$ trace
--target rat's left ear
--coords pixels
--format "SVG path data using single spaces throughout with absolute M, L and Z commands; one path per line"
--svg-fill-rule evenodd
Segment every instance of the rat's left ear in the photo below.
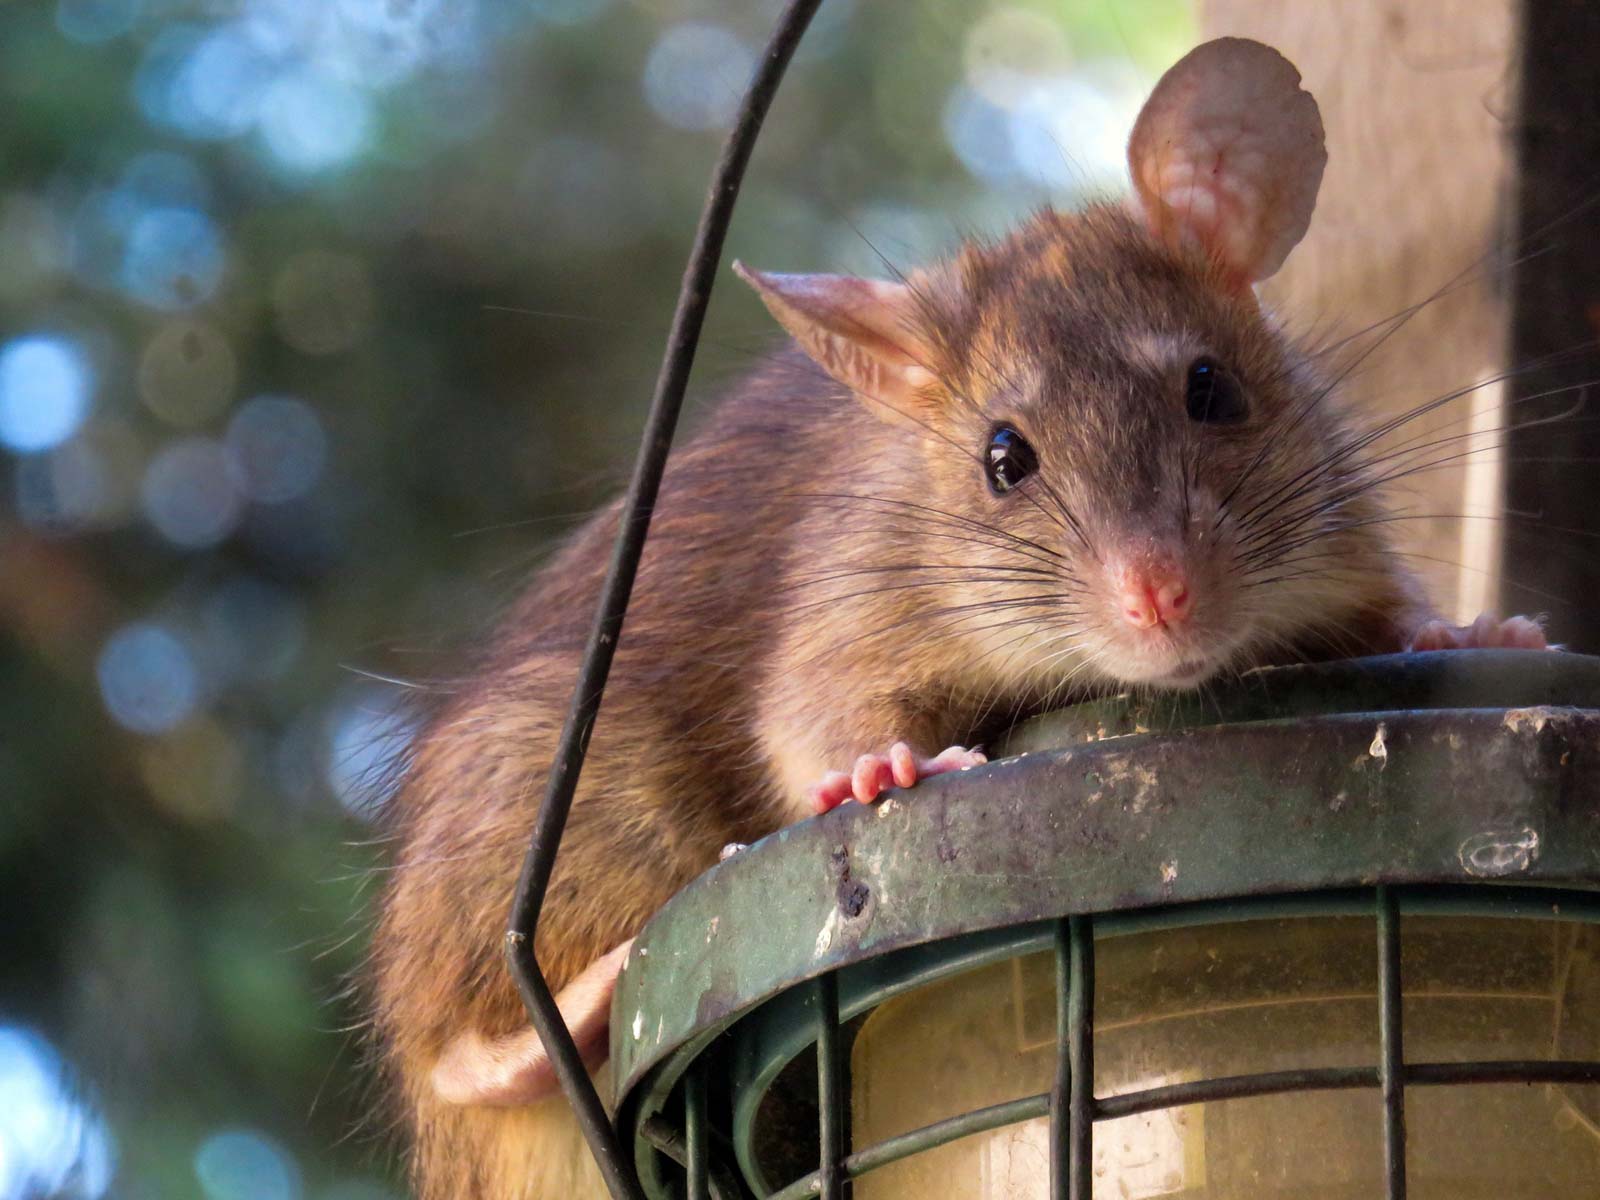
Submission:
M 1322 121 L 1314 98 L 1300 87 L 1300 72 L 1276 50 L 1248 39 L 1222 38 L 1197 47 L 1165 73 L 1142 110 L 1129 141 L 1128 156 L 1140 214 L 1149 229 L 1170 246 L 1198 245 L 1242 288 L 1275 273 L 1308 228 L 1326 160 Z
M 836 380 L 853 390 L 880 418 L 919 421 L 918 409 L 925 409 L 938 381 L 931 366 L 935 360 L 934 346 L 924 332 L 924 314 L 911 285 L 835 275 L 790 275 L 756 272 L 735 261 L 733 270 L 755 289 L 773 316 L 794 338 L 804 352 Z

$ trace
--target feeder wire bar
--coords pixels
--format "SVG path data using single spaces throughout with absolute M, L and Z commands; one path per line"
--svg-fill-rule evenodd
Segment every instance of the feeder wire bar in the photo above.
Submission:
M 1050 1131 L 1050 1194 L 1053 1200 L 1068 1200 L 1068 1180 L 1070 1172 L 1068 1149 L 1068 1130 L 1071 1072 L 1068 1050 L 1071 1034 L 1069 1008 L 1070 970 L 1070 923 L 1065 917 L 1057 922 L 1054 935 L 1054 956 L 1056 1011 L 1056 1073 L 1049 1099 Z
M 1070 1080 L 1068 1115 L 1069 1200 L 1092 1200 L 1093 1126 L 1095 1113 L 1093 1049 L 1094 1025 L 1094 949 L 1092 917 L 1074 915 L 1069 918 L 1070 974 L 1068 993 L 1068 1049 Z
M 1384 1110 L 1386 1200 L 1405 1200 L 1407 1192 L 1404 1093 L 1406 1078 L 1403 1051 L 1402 992 L 1400 964 L 1400 938 L 1398 905 L 1393 890 L 1384 884 L 1376 887 L 1377 927 L 1379 962 L 1378 986 L 1381 1058 L 1379 1074 Z
M 518 879 L 505 940 L 507 958 L 521 996 L 613 1197 L 619 1200 L 644 1200 L 636 1175 L 563 1020 L 535 954 L 535 935 L 544 899 L 628 605 L 737 195 L 760 129 L 786 69 L 821 0 L 790 0 L 755 72 L 715 168 L 680 291 L 643 438 L 621 514 L 618 532 L 546 791 Z
M 687 1200 L 709 1200 L 708 1131 L 706 1117 L 706 1066 L 702 1059 L 691 1065 L 686 1075 L 684 1085 Z
M 640 1138 L 671 1161 L 687 1169 L 689 1157 L 686 1136 L 657 1114 L 646 1119 L 637 1127 Z M 712 1155 L 708 1145 L 707 1152 L 708 1200 L 739 1200 L 747 1194 L 725 1162 Z
M 817 1034 L 816 1045 L 818 1074 L 820 1195 L 823 1200 L 842 1200 L 844 1193 L 844 1169 L 846 1130 L 845 1087 L 836 975 L 829 970 L 815 980 Z

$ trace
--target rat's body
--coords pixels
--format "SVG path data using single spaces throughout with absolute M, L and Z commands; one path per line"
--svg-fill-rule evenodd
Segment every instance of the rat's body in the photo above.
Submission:
M 1000 244 L 974 247 L 902 285 L 749 275 L 799 345 L 742 383 L 671 462 L 539 929 L 538 960 L 558 990 L 624 940 L 729 842 L 749 842 L 854 792 L 863 801 L 907 774 L 908 755 L 877 756 L 900 739 L 918 756 L 988 738 L 1020 715 L 1087 691 L 1130 685 L 1186 687 L 1251 665 L 1405 649 L 1433 615 L 1391 548 L 1360 443 L 1317 365 L 1263 317 L 1248 286 L 1275 253 L 1170 236 L 1167 222 L 1193 216 L 1147 198 L 1155 217 L 1105 205 L 1077 215 L 1041 214 Z M 377 1020 L 416 1140 L 415 1177 L 420 1200 L 570 1198 L 602 1194 L 561 1099 L 508 1108 L 532 1097 L 525 1016 L 500 955 L 508 905 L 567 705 L 616 525 L 615 504 L 576 534 L 508 617 L 485 669 L 450 699 L 419 740 L 393 816 L 399 849 L 375 941 Z M 591 1005 L 584 1036 L 593 1051 L 605 1006 Z M 853 779 L 827 772 L 864 756 Z M 924 775 L 957 759 L 923 761 Z

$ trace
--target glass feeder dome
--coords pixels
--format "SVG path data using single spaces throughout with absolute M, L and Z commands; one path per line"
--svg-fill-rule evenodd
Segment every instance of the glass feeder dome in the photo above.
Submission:
M 611 1024 L 618 1125 L 647 1195 L 733 1198 L 802 1196 L 1241 1200 L 1399 1197 L 1579 1200 L 1600 1185 L 1600 658 L 1487 650 L 1404 656 L 1260 671 L 1202 697 L 1102 701 L 1041 718 L 1017 730 L 989 768 L 933 779 L 868 809 L 853 805 L 774 835 L 709 872 L 672 901 L 639 936 L 619 985 Z

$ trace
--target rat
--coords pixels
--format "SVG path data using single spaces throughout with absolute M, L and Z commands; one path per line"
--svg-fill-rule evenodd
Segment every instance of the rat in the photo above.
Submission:
M 1068 214 L 1045 209 L 1000 240 L 966 242 L 952 258 L 892 280 L 739 271 L 793 342 L 731 391 L 669 464 L 613 669 L 538 928 L 537 955 L 588 1063 L 602 1065 L 612 989 L 634 933 L 679 889 L 714 864 L 724 845 L 752 842 L 798 819 L 985 760 L 979 747 L 1019 717 L 1086 695 L 1130 688 L 1184 690 L 1256 666 L 1418 648 L 1546 645 L 1537 620 L 1487 616 L 1461 629 L 1440 618 L 1390 542 L 1371 439 L 1343 408 L 1334 377 L 1266 314 L 1254 293 L 1307 231 L 1326 158 L 1319 112 L 1292 64 L 1266 45 L 1230 37 L 1201 45 L 1164 75 L 1138 117 L 1128 148 L 1133 197 Z M 480 668 L 452 693 L 416 741 L 388 818 L 398 853 L 381 900 L 372 954 L 375 1025 L 412 1140 L 411 1171 L 421 1199 L 604 1196 L 604 1189 L 500 956 L 508 909 L 620 516 L 615 502 L 575 533 L 510 610 Z

